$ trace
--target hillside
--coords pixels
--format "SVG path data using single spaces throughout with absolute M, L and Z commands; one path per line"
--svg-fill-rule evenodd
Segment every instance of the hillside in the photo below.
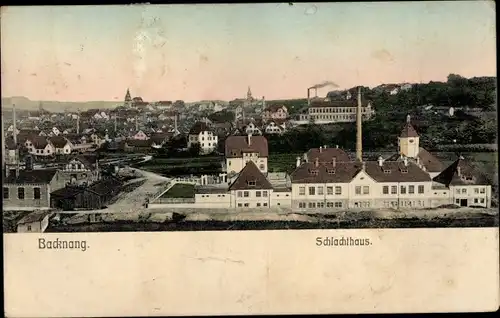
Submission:
M 2 108 L 10 108 L 14 103 L 17 109 L 30 111 L 39 109 L 40 105 L 46 110 L 50 112 L 62 112 L 66 109 L 71 111 L 79 109 L 83 111 L 91 109 L 112 108 L 118 106 L 121 102 L 105 101 L 74 102 L 46 101 L 34 101 L 22 96 L 17 96 L 11 97 L 2 98 Z

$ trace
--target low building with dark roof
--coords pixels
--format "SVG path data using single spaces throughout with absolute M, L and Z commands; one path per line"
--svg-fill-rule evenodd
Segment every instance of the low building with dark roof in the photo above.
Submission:
M 43 233 L 49 225 L 49 220 L 53 213 L 49 211 L 37 210 L 25 216 L 17 222 L 17 233 Z
M 105 208 L 116 196 L 120 191 L 122 184 L 120 181 L 114 178 L 107 178 L 99 181 L 89 186 L 68 186 L 51 193 L 51 207 L 53 208 L 65 210 L 97 210 Z

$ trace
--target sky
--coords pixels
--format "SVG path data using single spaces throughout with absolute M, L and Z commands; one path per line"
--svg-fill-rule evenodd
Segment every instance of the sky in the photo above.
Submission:
M 127 87 L 133 96 L 141 96 L 145 101 L 182 100 L 188 101 L 245 98 L 249 85 L 255 98 L 277 99 L 305 98 L 309 87 L 324 81 L 332 81 L 341 89 L 361 85 L 373 87 L 383 83 L 445 81 L 448 74 L 453 73 L 467 77 L 480 76 L 496 76 L 496 51 L 495 10 L 493 1 L 434 1 L 430 2 L 409 2 L 297 3 L 291 6 L 287 3 L 245 4 L 91 6 L 1 7 L 1 44 L 2 96 L 24 96 L 34 100 L 78 101 L 123 101 Z M 324 96 L 333 86 L 318 90 L 318 96 Z

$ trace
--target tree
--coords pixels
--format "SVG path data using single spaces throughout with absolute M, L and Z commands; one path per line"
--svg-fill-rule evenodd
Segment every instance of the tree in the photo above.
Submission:
M 199 143 L 192 143 L 188 150 L 189 155 L 195 157 L 200 155 L 201 148 Z
M 185 106 L 185 102 L 182 100 L 176 100 L 173 104 L 173 108 L 179 109 L 180 108 L 184 108 Z

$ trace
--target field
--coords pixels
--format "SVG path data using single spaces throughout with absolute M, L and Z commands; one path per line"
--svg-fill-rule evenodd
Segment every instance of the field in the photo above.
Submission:
M 163 195 L 162 194 L 161 198 L 194 198 L 195 194 L 195 190 L 194 185 L 188 184 L 175 184 L 172 188 Z

